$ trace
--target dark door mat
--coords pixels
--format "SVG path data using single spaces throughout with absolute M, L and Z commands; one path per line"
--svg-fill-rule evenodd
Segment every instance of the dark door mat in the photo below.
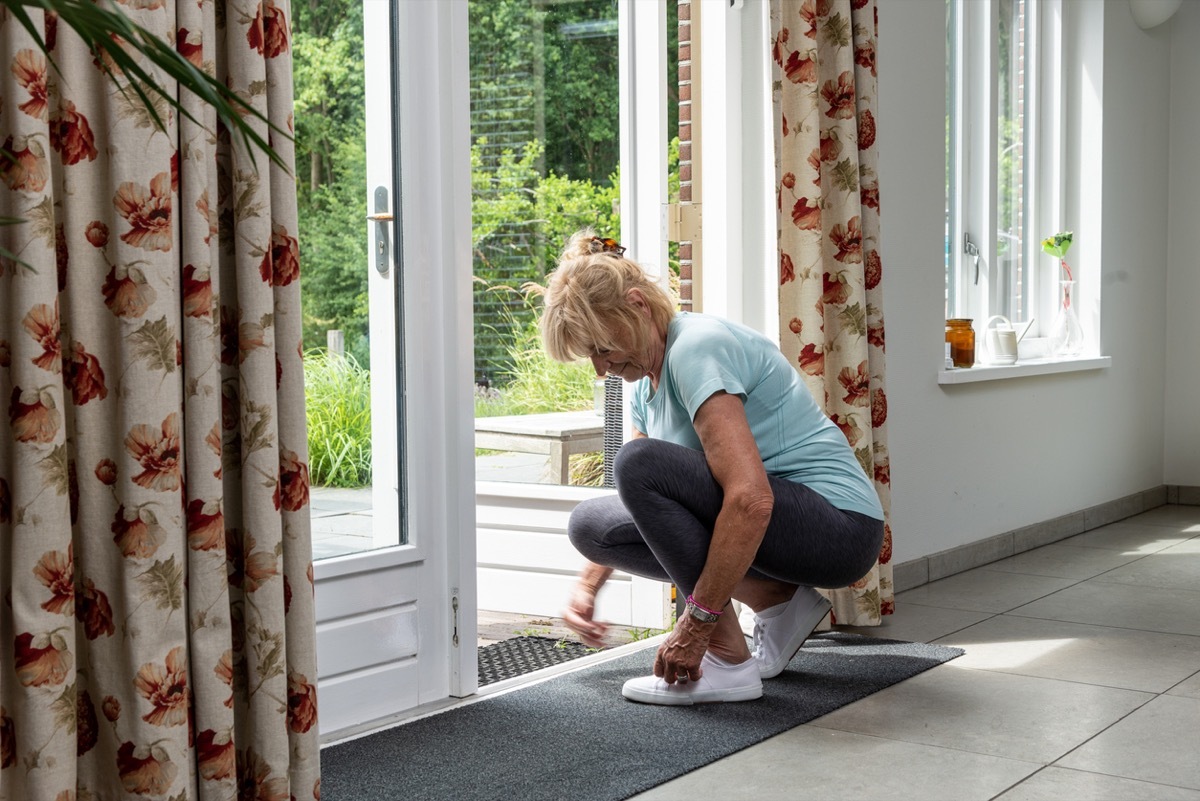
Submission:
M 834 631 L 810 639 L 782 675 L 765 683 L 763 699 L 741 703 L 670 707 L 633 703 L 620 696 L 624 681 L 649 673 L 654 653 L 643 650 L 569 673 L 321 750 L 322 796 L 332 801 L 614 801 L 627 798 L 934 667 L 963 653 L 960 649 L 863 637 Z M 737 798 L 763 797 L 750 791 Z
M 584 656 L 595 651 L 580 643 L 537 636 L 523 636 L 478 648 L 478 674 L 480 687 L 503 680 L 523 675 Z

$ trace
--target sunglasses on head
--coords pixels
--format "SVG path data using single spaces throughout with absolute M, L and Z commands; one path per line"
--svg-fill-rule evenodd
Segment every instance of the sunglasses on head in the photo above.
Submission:
M 626 248 L 613 238 L 593 236 L 589 245 L 591 253 L 610 253 L 621 256 L 626 252 Z

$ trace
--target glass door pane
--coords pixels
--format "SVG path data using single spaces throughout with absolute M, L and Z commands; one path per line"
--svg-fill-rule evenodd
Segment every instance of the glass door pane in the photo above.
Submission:
M 603 481 L 603 386 L 588 363 L 556 364 L 542 353 L 537 327 L 538 291 L 572 233 L 590 226 L 603 236 L 620 237 L 619 18 L 618 0 L 471 0 L 469 8 L 472 168 L 476 442 L 476 476 L 478 480 L 599 486 Z M 661 0 L 668 13 L 668 31 L 675 32 L 675 0 Z M 672 65 L 678 55 L 668 48 Z
M 392 241 L 392 223 L 386 219 L 395 202 L 390 161 L 391 138 L 389 5 L 359 0 L 322 0 L 293 6 L 296 161 L 300 226 L 306 390 L 314 557 L 319 559 L 399 544 L 401 532 L 396 501 L 399 465 L 396 445 L 399 416 L 395 387 L 396 338 L 392 253 L 384 253 L 383 271 L 379 270 L 378 240 Z M 368 129 L 387 163 L 375 163 L 368 174 Z M 375 15 L 374 25 L 364 25 L 365 12 Z M 382 213 L 386 218 L 368 221 L 368 215 Z M 371 92 L 378 96 L 372 105 L 365 102 Z
M 543 355 L 536 325 L 540 302 L 537 293 L 571 233 L 588 225 L 604 236 L 619 236 L 618 12 L 616 0 L 549 2 L 542 0 L 474 0 L 469 4 L 470 46 L 475 367 L 477 432 L 477 479 L 561 484 L 573 461 L 576 484 L 600 484 L 599 452 L 570 457 L 546 437 L 555 432 L 597 443 L 602 437 L 603 418 L 596 410 L 594 373 L 588 363 L 561 365 Z

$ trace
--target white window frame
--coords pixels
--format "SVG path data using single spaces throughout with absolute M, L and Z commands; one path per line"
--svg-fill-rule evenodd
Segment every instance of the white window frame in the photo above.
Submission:
M 695 29 L 697 16 L 703 20 L 698 41 L 693 31 L 692 58 L 701 73 L 699 115 L 692 122 L 703 132 L 693 156 L 702 163 L 703 183 L 700 197 L 692 199 L 703 203 L 703 258 L 700 303 L 702 311 L 744 324 L 778 342 L 779 296 L 777 229 L 774 165 L 774 124 L 771 91 L 770 0 L 693 0 L 691 13 Z
M 979 334 L 991 316 L 1000 311 L 997 239 L 998 57 L 997 31 L 999 4 L 994 0 L 948 0 L 956 7 L 947 20 L 958 46 L 946 54 L 951 60 L 947 90 L 958 116 L 950 121 L 950 196 L 947 200 L 950 267 L 947 284 L 948 316 L 973 318 Z M 1032 74 L 1026 85 L 1027 132 L 1025 160 L 1025 227 L 1022 245 L 1023 263 L 1029 267 L 1030 312 L 1019 323 L 1033 317 L 1028 343 L 1036 353 L 1036 340 L 1048 330 L 1058 299 L 1057 263 L 1041 252 L 1040 239 L 1054 232 L 1072 228 L 1064 219 L 1066 185 L 1063 174 L 1063 134 L 1064 130 L 1062 0 L 1029 0 L 1033 24 L 1027 29 L 1027 68 Z M 966 235 L 979 252 L 978 284 L 974 258 L 966 252 Z

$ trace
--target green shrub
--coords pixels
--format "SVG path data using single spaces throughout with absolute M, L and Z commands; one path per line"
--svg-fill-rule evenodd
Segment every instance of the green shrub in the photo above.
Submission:
M 305 353 L 305 386 L 308 433 L 310 480 L 314 486 L 361 487 L 371 484 L 372 468 L 370 374 L 353 356 L 342 356 L 322 350 L 311 350 Z

